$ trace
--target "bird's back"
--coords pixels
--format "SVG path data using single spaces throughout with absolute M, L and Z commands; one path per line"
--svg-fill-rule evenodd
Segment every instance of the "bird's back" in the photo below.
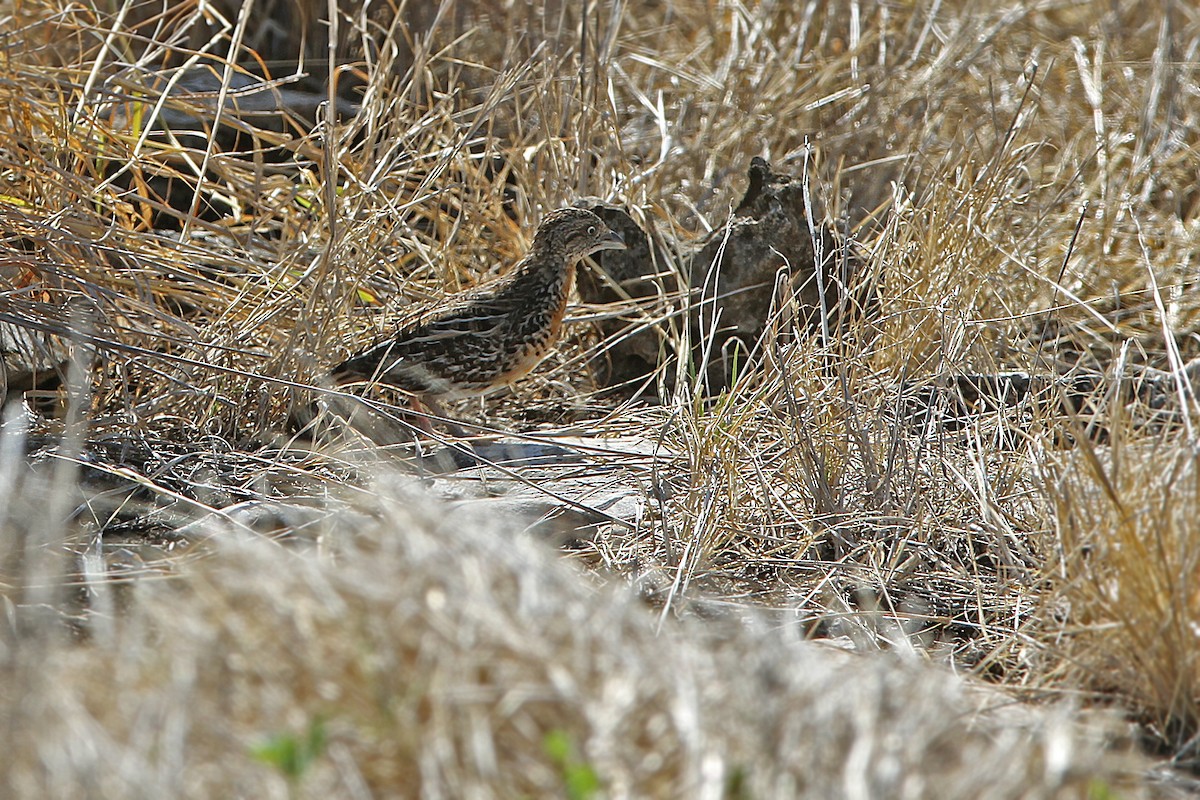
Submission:
M 339 365 L 334 371 L 335 380 L 375 379 L 417 394 L 434 394 L 452 397 L 477 395 L 504 385 L 526 374 L 542 359 L 557 337 L 569 289 L 566 279 L 552 285 L 518 278 L 520 268 L 511 274 L 459 296 L 451 302 L 402 326 L 394 336 Z

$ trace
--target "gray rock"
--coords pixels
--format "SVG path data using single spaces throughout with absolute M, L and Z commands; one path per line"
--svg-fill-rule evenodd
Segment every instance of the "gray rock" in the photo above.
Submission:
M 795 301 L 789 312 L 796 329 L 820 333 L 824 316 L 832 331 L 871 304 L 873 294 L 862 281 L 863 261 L 851 243 L 835 233 L 827 223 L 807 218 L 802 181 L 794 176 L 774 172 L 764 159 L 755 157 L 750 164 L 748 190 L 727 224 L 711 233 L 689 264 L 690 285 L 693 293 L 691 322 L 697 347 L 693 355 L 697 360 L 706 349 L 710 354 L 706 368 L 710 391 L 721 391 L 732 378 L 734 357 L 744 366 L 767 327 L 772 310 L 777 308 L 777 283 L 785 283 Z M 706 348 L 704 342 L 711 337 L 712 345 Z
M 809 222 L 801 179 L 773 171 L 766 161 L 757 157 L 750 162 L 748 189 L 727 224 L 712 232 L 690 256 L 673 257 L 659 241 L 654 231 L 645 229 L 622 208 L 588 198 L 578 203 L 598 214 L 626 239 L 627 250 L 606 252 L 596 259 L 603 272 L 600 276 L 581 269 L 578 282 L 581 299 L 594 306 L 641 308 L 596 323 L 608 343 L 592 360 L 593 375 L 599 385 L 630 396 L 642 386 L 637 381 L 662 366 L 672 355 L 667 320 L 679 319 L 681 309 L 692 333 L 692 359 L 697 365 L 706 360 L 704 371 L 709 392 L 720 392 L 731 383 L 735 360 L 741 369 L 756 356 L 756 346 L 771 321 L 772 313 L 784 312 L 779 328 L 785 336 L 797 331 L 820 334 L 826 321 L 831 332 L 840 332 L 847 321 L 874 307 L 875 295 L 865 276 L 864 261 L 854 246 L 824 221 Z M 668 265 L 683 262 L 684 285 Z M 779 299 L 787 300 L 781 310 Z

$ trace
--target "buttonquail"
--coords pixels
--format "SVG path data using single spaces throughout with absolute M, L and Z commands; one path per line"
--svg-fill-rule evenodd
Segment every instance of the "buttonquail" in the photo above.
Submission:
M 503 277 L 454 296 L 407 324 L 390 337 L 341 363 L 331 373 L 337 385 L 363 380 L 394 385 L 416 396 L 442 417 L 446 416 L 437 401 L 482 395 L 509 384 L 531 371 L 548 353 L 558 339 L 578 260 L 600 250 L 625 248 L 624 241 L 589 210 L 568 207 L 548 213 L 536 231 L 530 252 Z

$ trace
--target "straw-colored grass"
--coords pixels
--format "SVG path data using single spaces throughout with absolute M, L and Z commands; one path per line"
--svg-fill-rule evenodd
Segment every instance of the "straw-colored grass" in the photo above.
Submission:
M 29 332 L 45 353 L 73 352 L 68 388 L 31 393 L 31 434 L 0 439 L 0 494 L 0 583 L 10 621 L 0 654 L 3 711 L 23 744 L 4 767 L 13 795 L 63 794 L 91 777 L 97 795 L 313 793 L 544 796 L 593 773 L 601 796 L 1078 796 L 1110 786 L 1098 737 L 1059 751 L 1088 707 L 1112 706 L 1134 723 L 1149 748 L 1191 765 L 1197 736 L 1196 395 L 1184 366 L 1200 354 L 1200 294 L 1196 290 L 1199 17 L 1187 5 L 1122 2 L 795 2 L 399 3 L 401 9 L 298 3 L 286 28 L 279 5 L 21 2 L 0 3 L 0 322 Z M 440 543 L 420 501 L 406 510 L 369 476 L 411 469 L 395 452 L 340 429 L 303 444 L 293 429 L 328 392 L 326 370 L 410 311 L 489 277 L 522 254 L 539 214 L 587 195 L 630 206 L 667 254 L 662 296 L 635 308 L 571 307 L 567 340 L 516 390 L 454 411 L 506 433 L 565 426 L 595 437 L 635 435 L 661 446 L 642 521 L 604 530 L 564 567 L 530 544 L 503 546 L 463 531 Z M 709 397 L 694 359 L 713 332 L 688 326 L 688 253 L 729 218 L 753 155 L 804 179 L 817 214 L 862 247 L 879 305 L 823 337 L 795 327 L 786 296 L 726 391 Z M 1008 370 L 1106 377 L 1087 409 L 1043 401 L 979 413 L 960 426 L 910 408 L 913 389 Z M 660 404 L 599 393 L 585 366 L 601 341 L 587 321 L 609 314 L 661 330 Z M 992 682 L 1036 705 L 1069 695 L 1077 710 L 1034 708 L 1029 726 L 938 724 L 969 707 L 942 668 Z M 917 655 L 929 668 L 882 655 L 847 662 L 864 694 L 842 699 L 832 656 L 760 629 L 770 617 L 793 633 Z M 306 740 L 321 757 L 290 785 L 252 756 L 269 737 L 301 762 Z M 408 436 L 390 395 L 374 393 L 360 427 L 380 441 Z M 1144 366 L 1169 372 L 1156 417 L 1124 387 Z M 711 641 L 695 618 L 719 617 L 727 645 Z M 130 551 L 132 587 L 105 587 Z M 66 438 L 59 457 L 26 456 L 31 447 Z M 280 99 L 287 117 L 257 117 L 247 110 Z M 86 641 L 73 646 L 53 632 L 64 617 Z M 18 480 L 26 460 L 40 464 L 48 482 Z M 255 524 L 212 525 L 269 506 Z M 622 593 L 636 584 L 657 620 Z
M 5 654 L 0 711 L 13 734 L 0 773 L 7 796 L 76 797 L 476 796 L 481 797 L 1071 797 L 1114 780 L 1116 763 L 1100 764 L 1097 728 L 1070 719 L 1065 709 L 1015 714 L 1002 694 L 968 689 L 948 672 L 898 658 L 867 658 L 799 640 L 797 626 L 769 626 L 763 617 L 657 628 L 653 615 L 629 592 L 590 586 L 542 546 L 484 514 L 465 525 L 445 525 L 439 508 L 383 479 L 373 487 L 380 496 L 334 513 L 321 527 L 321 547 L 286 547 L 220 526 L 208 555 L 175 581 L 144 578 L 131 585 L 95 584 L 94 606 L 110 610 L 77 645 L 65 642 L 65 626 L 45 618 Z

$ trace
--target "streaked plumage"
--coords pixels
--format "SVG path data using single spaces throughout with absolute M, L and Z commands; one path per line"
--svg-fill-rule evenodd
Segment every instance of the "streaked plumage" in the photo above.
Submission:
M 624 242 L 593 213 L 579 208 L 567 208 L 548 213 L 537 229 L 530 252 L 503 277 L 453 297 L 444 304 L 400 328 L 394 336 L 350 358 L 333 370 L 333 378 L 340 384 L 358 380 L 376 381 L 393 385 L 435 403 L 437 398 L 453 399 L 484 394 L 515 381 L 533 369 L 557 342 L 578 259 L 603 249 L 624 249 Z

